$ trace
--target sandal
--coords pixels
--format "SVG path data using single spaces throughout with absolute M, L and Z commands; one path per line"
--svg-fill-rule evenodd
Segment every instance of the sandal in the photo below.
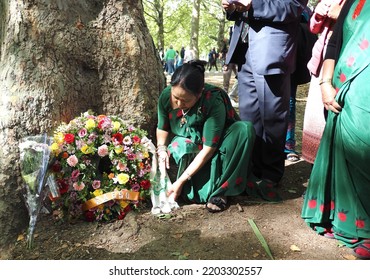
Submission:
M 362 243 L 355 247 L 353 251 L 353 255 L 360 259 L 361 259 L 365 260 L 370 259 L 370 244 L 368 243 Z
M 295 162 L 300 160 L 300 158 L 298 154 L 292 153 L 288 153 L 290 154 L 287 154 L 286 158 L 288 161 Z
M 206 207 L 207 210 L 212 213 L 219 212 L 220 212 L 224 211 L 227 207 L 227 202 L 226 198 L 222 197 L 211 197 L 205 207 Z M 220 209 L 212 209 L 212 208 L 208 206 L 208 203 L 212 204 L 218 207 Z
M 335 239 L 334 232 L 333 232 L 331 227 L 327 227 L 329 228 L 325 228 L 325 230 L 320 234 L 324 237 L 330 239 Z

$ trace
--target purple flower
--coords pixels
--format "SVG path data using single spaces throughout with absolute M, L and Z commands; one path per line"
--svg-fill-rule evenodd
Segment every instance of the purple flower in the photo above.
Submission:
M 131 186 L 132 191 L 138 192 L 139 190 L 140 192 L 140 185 L 136 183 Z
M 82 137 L 86 136 L 87 133 L 87 129 L 85 128 L 83 128 L 79 130 L 78 135 L 78 136 L 82 138 Z
M 94 180 L 92 183 L 93 190 L 94 188 L 95 190 L 100 188 L 101 184 L 100 180 Z
M 75 182 L 77 181 L 80 174 L 80 171 L 77 169 L 76 169 L 72 171 L 71 176 L 72 181 Z

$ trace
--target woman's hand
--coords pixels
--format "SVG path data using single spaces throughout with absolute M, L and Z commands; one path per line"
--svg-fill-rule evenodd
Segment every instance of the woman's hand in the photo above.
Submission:
M 321 18 L 326 17 L 328 15 L 328 11 L 330 7 L 326 3 L 322 1 L 323 2 L 319 2 L 315 8 L 314 13 L 315 11 L 316 17 Z
M 161 151 L 159 147 L 157 152 L 158 156 L 158 159 L 159 163 L 158 163 L 160 171 L 165 170 L 170 168 L 169 161 L 169 156 L 167 151 L 167 147 L 166 147 L 163 149 Z
M 343 109 L 342 108 L 336 101 L 335 98 L 336 94 L 336 90 L 334 88 L 331 83 L 322 83 L 321 85 L 322 99 L 324 106 L 326 110 L 330 110 L 334 112 L 335 113 L 341 113 L 339 112 Z
M 341 10 L 342 6 L 337 3 L 332 3 L 329 9 L 327 14 L 329 18 L 332 18 L 330 19 L 336 20 L 338 17 Z
M 334 71 L 335 65 L 335 60 L 333 59 L 325 59 L 323 63 L 322 75 L 322 79 L 319 84 L 320 84 L 321 91 L 322 95 L 322 99 L 325 109 L 333 111 L 335 113 L 339 113 L 342 109 L 340 105 L 336 102 L 335 97 L 337 93 L 335 89 L 332 85 L 332 79 Z
M 184 182 L 180 180 L 176 180 L 172 185 L 172 187 L 171 188 L 167 190 L 167 196 L 171 196 L 172 195 L 175 201 L 176 201 L 179 196 L 180 196 L 184 183 Z

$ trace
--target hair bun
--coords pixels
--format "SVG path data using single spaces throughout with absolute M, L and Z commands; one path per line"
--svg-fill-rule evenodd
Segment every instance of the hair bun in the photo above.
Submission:
M 205 73 L 205 67 L 207 64 L 207 62 L 203 60 L 192 60 L 188 62 L 189 65 L 190 63 L 190 65 L 199 69 L 201 73 Z

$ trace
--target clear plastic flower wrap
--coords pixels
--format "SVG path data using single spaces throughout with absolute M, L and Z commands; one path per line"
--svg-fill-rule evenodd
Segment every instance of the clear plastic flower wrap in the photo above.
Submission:
M 28 136 L 21 139 L 19 143 L 20 157 L 20 168 L 23 181 L 24 196 L 30 219 L 27 237 L 27 244 L 28 248 L 33 248 L 33 240 L 37 219 L 44 200 L 48 192 L 45 186 L 47 181 L 49 180 L 49 187 L 53 178 L 49 178 L 49 168 L 51 165 L 54 157 L 51 153 L 50 146 L 53 139 L 45 134 L 43 135 Z

